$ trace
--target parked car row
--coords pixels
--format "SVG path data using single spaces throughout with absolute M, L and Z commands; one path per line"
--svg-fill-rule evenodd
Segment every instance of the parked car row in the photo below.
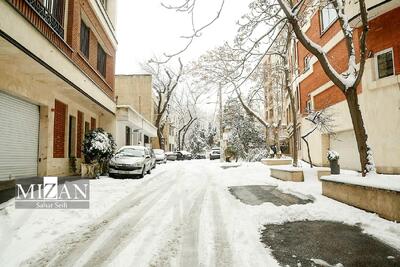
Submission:
M 145 174 L 150 174 L 152 169 L 156 168 L 156 164 L 165 164 L 168 160 L 172 161 L 179 160 L 191 160 L 193 157 L 191 153 L 186 151 L 166 152 L 161 149 L 151 149 L 146 147 L 140 146 L 125 146 L 120 148 L 111 159 L 109 163 L 109 176 L 115 178 L 120 177 L 137 176 L 141 178 L 145 176 Z

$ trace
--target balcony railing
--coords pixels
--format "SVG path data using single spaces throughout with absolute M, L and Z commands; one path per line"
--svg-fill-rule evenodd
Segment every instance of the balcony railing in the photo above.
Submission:
M 65 0 L 24 0 L 44 21 L 62 38 L 64 38 L 64 22 Z

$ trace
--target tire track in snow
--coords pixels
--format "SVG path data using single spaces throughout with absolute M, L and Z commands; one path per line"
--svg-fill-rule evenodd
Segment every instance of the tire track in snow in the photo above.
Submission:
M 195 199 L 191 208 L 186 216 L 187 220 L 186 220 L 182 230 L 182 241 L 180 255 L 180 266 L 199 266 L 199 240 L 200 218 L 202 208 L 205 196 L 209 183 L 211 175 L 208 169 L 201 170 L 201 176 L 205 177 L 204 183 L 201 188 Z
M 146 191 L 147 186 L 151 184 L 152 181 L 166 173 L 165 171 L 154 176 L 147 180 L 136 190 L 116 203 L 106 214 L 97 219 L 97 223 L 92 223 L 83 231 L 71 235 L 63 236 L 58 240 L 52 243 L 50 248 L 48 247 L 42 250 L 44 252 L 37 257 L 29 259 L 23 263 L 25 264 L 35 266 L 41 266 L 45 265 L 52 266 L 61 266 L 74 265 L 73 261 L 78 259 L 85 251 L 97 238 L 103 232 L 116 220 L 121 216 L 130 210 L 135 208 L 143 203 L 147 203 L 146 207 L 150 206 L 159 199 L 159 194 L 169 188 L 171 184 L 171 180 L 170 179 L 160 184 L 155 188 L 151 189 L 150 191 Z
M 216 266 L 233 266 L 232 253 L 231 249 L 230 244 L 227 237 L 226 226 L 224 222 L 219 199 L 215 190 L 212 191 L 213 214 L 214 228 L 215 228 L 214 233 L 215 255 L 215 262 Z

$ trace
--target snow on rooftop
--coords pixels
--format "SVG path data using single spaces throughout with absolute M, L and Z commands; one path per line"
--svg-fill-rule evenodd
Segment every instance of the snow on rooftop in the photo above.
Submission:
M 341 174 L 337 175 L 325 176 L 321 177 L 321 180 L 330 181 L 349 184 L 364 186 L 400 192 L 400 175 L 373 175 L 365 177 L 362 177 L 358 175 Z

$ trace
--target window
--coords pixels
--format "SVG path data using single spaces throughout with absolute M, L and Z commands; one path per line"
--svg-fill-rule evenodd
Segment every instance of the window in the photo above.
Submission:
M 97 55 L 97 69 L 101 74 L 104 78 L 106 75 L 106 54 L 103 49 L 100 45 L 101 44 L 98 44 Z
M 307 100 L 306 105 L 306 112 L 309 113 L 312 111 L 312 104 L 311 100 Z
M 304 72 L 305 72 L 310 69 L 310 61 L 311 57 L 308 55 L 307 54 L 304 58 Z
M 90 130 L 90 126 L 89 122 L 85 122 L 85 136 L 87 132 L 88 133 Z
M 131 128 L 127 126 L 126 127 L 126 131 L 125 136 L 126 140 L 125 141 L 125 145 L 131 145 Z
M 393 53 L 393 52 L 392 48 L 390 48 L 382 51 L 376 54 L 376 63 L 377 75 L 379 79 L 394 75 Z
M 96 119 L 95 118 L 91 118 L 91 130 L 95 130 L 96 128 Z
M 320 14 L 321 31 L 323 32 L 327 30 L 333 23 L 337 18 L 337 13 L 334 7 L 331 3 L 330 3 L 321 9 Z
M 76 147 L 76 118 L 73 116 L 69 116 L 69 126 L 68 145 L 68 156 L 70 157 L 74 157 L 76 156 L 75 152 L 76 150 L 75 145 Z
M 81 22 L 80 42 L 80 49 L 84 56 L 85 54 L 86 58 L 89 58 L 89 42 L 90 30 L 88 26 L 82 21 Z

